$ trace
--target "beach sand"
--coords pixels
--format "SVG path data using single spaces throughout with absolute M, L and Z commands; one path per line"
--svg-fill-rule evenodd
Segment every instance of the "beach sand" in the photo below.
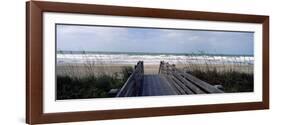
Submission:
M 134 68 L 134 65 L 124 64 L 112 64 L 94 65 L 88 66 L 84 64 L 57 64 L 56 69 L 57 76 L 58 75 L 63 75 L 61 76 L 67 75 L 81 77 L 86 76 L 90 74 L 99 75 L 103 74 L 110 75 L 119 75 L 125 67 L 130 67 Z M 211 69 L 216 68 L 217 72 L 218 71 L 234 70 L 237 71 L 247 73 L 253 73 L 253 65 L 235 65 L 229 64 L 225 65 L 219 64 L 213 65 L 195 64 L 191 65 L 181 64 L 176 64 L 176 68 L 181 69 L 187 70 L 191 71 L 196 69 L 203 70 Z M 159 64 L 144 64 L 144 74 L 158 74 L 159 70 Z
M 110 64 L 112 65 L 107 64 L 99 65 L 94 65 L 76 64 L 57 64 L 56 69 L 57 76 L 58 75 L 64 76 L 67 75 L 81 77 L 89 75 L 89 74 L 100 75 L 104 74 L 109 75 L 114 75 L 114 73 L 120 74 L 119 73 L 123 71 L 121 70 L 125 67 L 134 67 L 134 65 Z
M 109 75 L 114 75 L 114 73 L 119 73 L 123 71 L 121 70 L 125 68 L 123 67 L 130 67 L 134 68 L 134 65 L 122 64 L 115 64 L 107 65 L 109 64 L 100 65 L 88 66 L 81 64 L 60 64 L 56 66 L 56 71 L 57 75 L 63 75 L 61 76 L 68 75 L 82 77 L 87 75 L 88 74 L 94 73 L 96 75 L 106 74 Z M 144 65 L 144 74 L 158 74 L 159 70 L 159 65 L 154 64 L 156 65 L 150 64 L 152 65 Z
M 183 69 L 191 71 L 194 70 L 198 70 L 207 71 L 208 69 L 211 70 L 215 69 L 219 72 L 230 71 L 235 71 L 239 72 L 248 73 L 250 74 L 253 73 L 254 69 L 254 65 L 238 64 L 213 64 L 209 65 L 203 64 L 193 64 L 191 65 L 182 65 L 176 67 L 180 69 L 181 69 L 185 68 Z

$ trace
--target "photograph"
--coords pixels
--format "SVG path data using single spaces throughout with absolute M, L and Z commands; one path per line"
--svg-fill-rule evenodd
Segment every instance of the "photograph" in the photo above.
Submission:
M 270 108 L 270 85 L 269 81 L 270 75 L 270 43 L 269 39 L 270 33 L 270 15 L 262 13 L 250 13 L 239 11 L 240 13 L 225 11 L 215 11 L 204 9 L 193 10 L 176 8 L 154 7 L 118 5 L 70 2 L 27 1 L 26 6 L 26 18 L 25 75 L 25 103 L 26 124 L 39 124 L 86 121 L 166 116 L 255 110 L 264 110 Z
M 229 31 L 188 29 L 184 29 L 149 27 L 138 27 L 71 24 L 59 24 L 55 24 L 56 40 L 56 100 L 78 99 L 101 98 L 130 97 L 158 96 L 179 95 L 212 94 L 253 92 L 254 88 L 254 32 L 238 31 Z

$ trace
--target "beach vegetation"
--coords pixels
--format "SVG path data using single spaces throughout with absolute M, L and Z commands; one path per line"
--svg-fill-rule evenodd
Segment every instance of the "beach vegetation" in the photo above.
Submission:
M 57 98 L 58 100 L 69 99 L 76 99 L 97 98 L 104 98 L 111 97 L 108 92 L 112 89 L 121 89 L 121 88 L 126 81 L 129 76 L 128 74 L 132 72 L 133 68 L 124 66 L 122 71 L 120 75 L 123 77 L 119 77 L 118 73 L 116 73 L 112 75 L 105 75 L 107 74 L 99 75 L 90 75 L 83 77 L 75 77 L 67 75 L 63 76 L 58 75 L 57 78 L 56 84 L 57 90 Z
M 224 92 L 228 93 L 239 92 L 253 92 L 254 86 L 253 64 L 245 57 L 241 56 L 233 56 L 226 58 L 222 58 L 217 59 L 216 60 L 214 56 L 208 56 L 208 54 L 202 54 L 203 56 L 203 62 L 201 58 L 201 63 L 197 63 L 199 62 L 198 56 L 195 56 L 189 55 L 190 57 L 188 58 L 194 59 L 193 61 L 187 60 L 183 70 L 188 73 L 210 84 L 215 85 L 221 85 Z

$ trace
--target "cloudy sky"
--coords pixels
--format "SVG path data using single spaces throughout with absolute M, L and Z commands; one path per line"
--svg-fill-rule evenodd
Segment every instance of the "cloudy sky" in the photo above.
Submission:
M 169 53 L 197 53 L 201 51 L 205 53 L 222 54 L 249 55 L 253 55 L 253 33 L 241 32 L 233 32 L 211 31 L 187 30 L 163 29 L 139 28 L 117 27 L 86 26 L 70 25 L 57 25 L 57 50 L 87 51 L 99 51 L 122 52 L 146 52 Z

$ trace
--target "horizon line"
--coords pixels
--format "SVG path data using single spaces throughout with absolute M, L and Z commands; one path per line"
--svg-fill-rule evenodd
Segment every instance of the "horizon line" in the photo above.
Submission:
M 106 53 L 110 54 L 108 53 L 115 54 L 113 53 L 124 54 L 132 53 L 137 54 L 162 54 L 166 55 L 169 54 L 182 55 L 186 54 L 191 55 L 215 55 L 232 56 L 255 56 L 252 54 L 230 54 L 214 53 L 210 53 L 202 51 L 194 52 L 181 53 L 173 52 L 136 52 L 130 51 L 132 52 L 124 51 L 120 52 L 122 51 L 93 51 L 77 50 L 58 50 L 55 52 L 63 52 L 70 53 L 74 52 L 76 54 L 83 53 L 87 54 L 85 53 Z

